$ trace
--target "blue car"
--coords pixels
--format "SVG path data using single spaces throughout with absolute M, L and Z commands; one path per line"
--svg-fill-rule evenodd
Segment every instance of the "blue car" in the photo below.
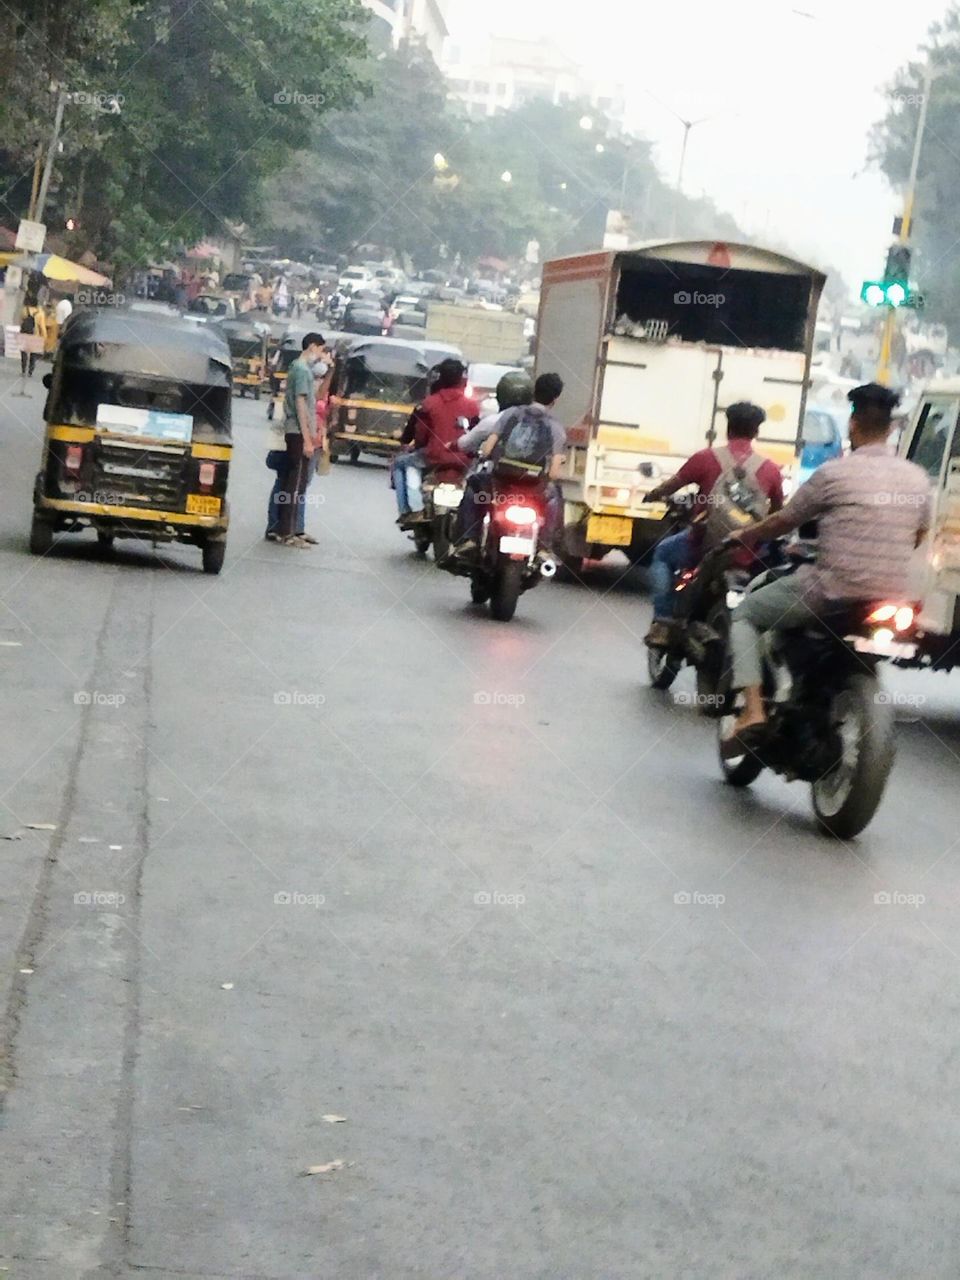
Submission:
M 836 407 L 810 405 L 805 410 L 803 437 L 803 447 L 797 472 L 796 483 L 801 485 L 819 467 L 826 461 L 842 455 L 847 440 L 848 422 L 846 415 Z

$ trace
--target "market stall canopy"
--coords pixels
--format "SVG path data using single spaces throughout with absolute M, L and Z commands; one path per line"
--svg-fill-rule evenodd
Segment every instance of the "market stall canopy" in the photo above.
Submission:
M 54 254 L 41 254 L 20 257 L 15 260 L 13 265 L 38 272 L 50 280 L 76 283 L 91 286 L 109 286 L 111 282 L 109 278 L 97 272 Z

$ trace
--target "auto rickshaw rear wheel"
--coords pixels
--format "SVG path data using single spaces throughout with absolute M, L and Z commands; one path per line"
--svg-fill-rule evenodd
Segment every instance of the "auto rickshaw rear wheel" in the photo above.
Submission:
M 355 445 L 349 449 L 349 458 L 351 463 L 355 465 L 359 463 L 360 457 L 360 447 Z
M 112 551 L 114 547 L 115 537 L 114 532 L 104 529 L 97 529 L 97 539 L 100 546 L 106 550 Z
M 215 575 L 220 573 L 224 563 L 226 546 L 226 540 L 210 540 L 205 543 L 202 549 L 202 563 L 204 573 Z
M 257 386 L 254 390 L 254 399 L 258 402 L 261 398 L 261 388 Z
M 29 551 L 35 555 L 45 555 L 52 549 L 54 538 L 53 524 L 50 520 L 35 510 L 32 517 L 29 540 Z

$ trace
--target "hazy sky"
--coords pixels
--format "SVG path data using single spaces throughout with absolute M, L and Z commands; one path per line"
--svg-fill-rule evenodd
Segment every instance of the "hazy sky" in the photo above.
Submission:
M 877 172 L 865 172 L 869 126 L 883 114 L 882 87 L 902 64 L 914 56 L 931 23 L 945 14 L 950 0 L 798 0 L 795 8 L 778 0 L 677 0 L 672 4 L 628 0 L 448 0 L 447 13 L 454 36 L 473 36 L 488 30 L 520 36 L 553 34 L 557 43 L 580 62 L 588 74 L 626 83 L 633 126 L 655 143 L 655 158 L 666 178 L 675 180 L 683 129 L 661 102 L 684 118 L 717 117 L 691 130 L 684 183 L 688 195 L 705 191 L 762 242 L 766 233 L 786 239 L 798 254 L 836 265 L 852 287 L 881 269 L 898 200 Z

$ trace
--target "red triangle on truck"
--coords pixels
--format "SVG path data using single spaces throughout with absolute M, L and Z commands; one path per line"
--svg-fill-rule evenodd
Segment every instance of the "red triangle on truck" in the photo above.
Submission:
M 731 261 L 729 249 L 727 245 L 720 242 L 715 242 L 707 258 L 707 264 L 716 267 L 728 269 L 731 267 Z

